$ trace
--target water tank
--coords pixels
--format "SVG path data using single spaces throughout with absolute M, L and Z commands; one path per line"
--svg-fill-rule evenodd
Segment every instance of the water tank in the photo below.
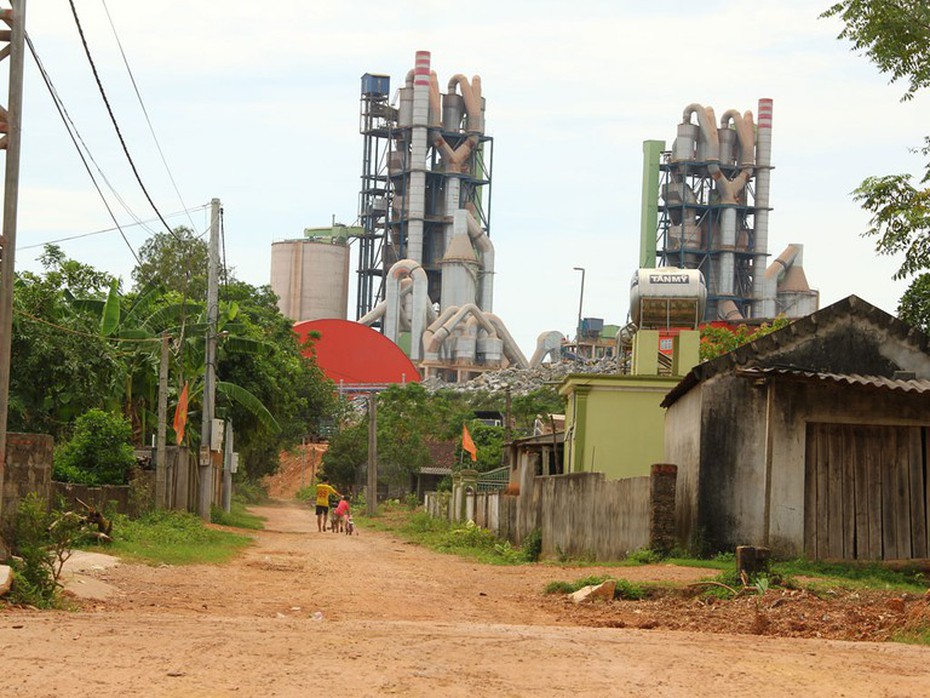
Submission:
M 278 306 L 282 314 L 297 322 L 327 318 L 345 319 L 347 311 L 349 267 L 349 247 L 342 241 L 296 239 L 272 243 L 271 288 L 279 298 Z
M 630 300 L 631 305 L 630 312 L 632 320 L 640 329 L 696 328 L 699 321 L 703 317 L 707 294 L 705 282 L 702 274 L 699 270 L 668 267 L 650 269 L 640 269 L 635 272 L 631 281 Z

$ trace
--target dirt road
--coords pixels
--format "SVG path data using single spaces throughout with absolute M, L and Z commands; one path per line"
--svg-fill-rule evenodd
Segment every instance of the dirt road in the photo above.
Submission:
M 230 565 L 176 568 L 127 565 L 95 572 L 98 583 L 116 590 L 108 600 L 87 603 L 84 612 L 0 611 L 0 694 L 15 696 L 310 696 L 330 693 L 351 696 L 409 695 L 418 696 L 545 696 L 549 695 L 688 696 L 736 695 L 781 696 L 802 692 L 807 696 L 917 696 L 930 694 L 930 649 L 890 643 L 858 643 L 622 628 L 582 627 L 566 605 L 540 593 L 547 580 L 578 578 L 597 571 L 544 567 L 485 567 L 429 552 L 382 534 L 363 530 L 357 538 L 318 532 L 307 510 L 291 506 L 255 508 L 267 519 L 266 530 L 256 534 L 256 543 Z M 685 581 L 707 574 L 701 570 L 641 567 L 622 570 L 627 579 L 673 578 Z

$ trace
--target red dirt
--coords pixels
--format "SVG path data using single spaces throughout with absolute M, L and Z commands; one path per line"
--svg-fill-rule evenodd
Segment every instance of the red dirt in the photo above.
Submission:
M 283 500 L 292 500 L 300 488 L 309 485 L 312 481 L 322 462 L 322 458 L 327 449 L 328 445 L 324 443 L 309 443 L 305 445 L 297 445 L 291 452 L 283 452 L 280 456 L 278 470 L 272 475 L 266 477 L 263 482 L 270 497 Z
M 723 694 L 781 696 L 803 690 L 807 696 L 926 696 L 930 680 L 928 648 L 889 643 L 802 639 L 815 636 L 883 639 L 896 629 L 927 620 L 927 600 L 886 594 L 848 595 L 824 601 L 804 592 L 767 592 L 764 596 L 714 603 L 670 596 L 648 601 L 575 606 L 564 597 L 542 594 L 545 583 L 599 574 L 621 576 L 632 581 L 659 580 L 684 585 L 709 574 L 707 570 L 659 565 L 627 568 L 571 568 L 542 565 L 497 568 L 431 552 L 382 533 L 362 529 L 358 537 L 318 532 L 308 509 L 291 505 L 254 508 L 267 519 L 267 530 L 255 534 L 255 544 L 226 566 L 154 567 L 126 564 L 94 574 L 119 591 L 108 601 L 87 601 L 79 612 L 42 612 L 0 607 L 0 654 L 5 694 L 32 696 L 300 696 L 335 691 L 349 695 L 549 695 L 714 696 Z

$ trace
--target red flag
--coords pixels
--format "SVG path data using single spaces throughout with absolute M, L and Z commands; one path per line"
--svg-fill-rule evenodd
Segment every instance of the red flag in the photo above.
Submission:
M 186 381 L 180 395 L 173 422 L 173 427 L 176 433 L 177 446 L 182 443 L 187 419 L 188 403 L 188 384 Z
M 470 453 L 472 461 L 477 461 L 477 449 L 467 428 L 466 424 L 463 423 L 462 442 L 462 447 L 464 451 Z

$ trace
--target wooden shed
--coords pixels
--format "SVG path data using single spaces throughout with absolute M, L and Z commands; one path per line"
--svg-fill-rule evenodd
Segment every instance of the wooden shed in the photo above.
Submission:
M 928 429 L 930 425 L 930 359 L 927 336 L 853 295 L 752 343 L 695 368 L 666 396 L 665 459 L 679 466 L 676 517 L 678 537 L 686 544 L 727 550 L 738 544 L 768 545 L 782 555 L 802 555 L 815 559 L 897 559 L 929 557 L 928 532 L 930 525 L 930 480 L 927 467 Z

